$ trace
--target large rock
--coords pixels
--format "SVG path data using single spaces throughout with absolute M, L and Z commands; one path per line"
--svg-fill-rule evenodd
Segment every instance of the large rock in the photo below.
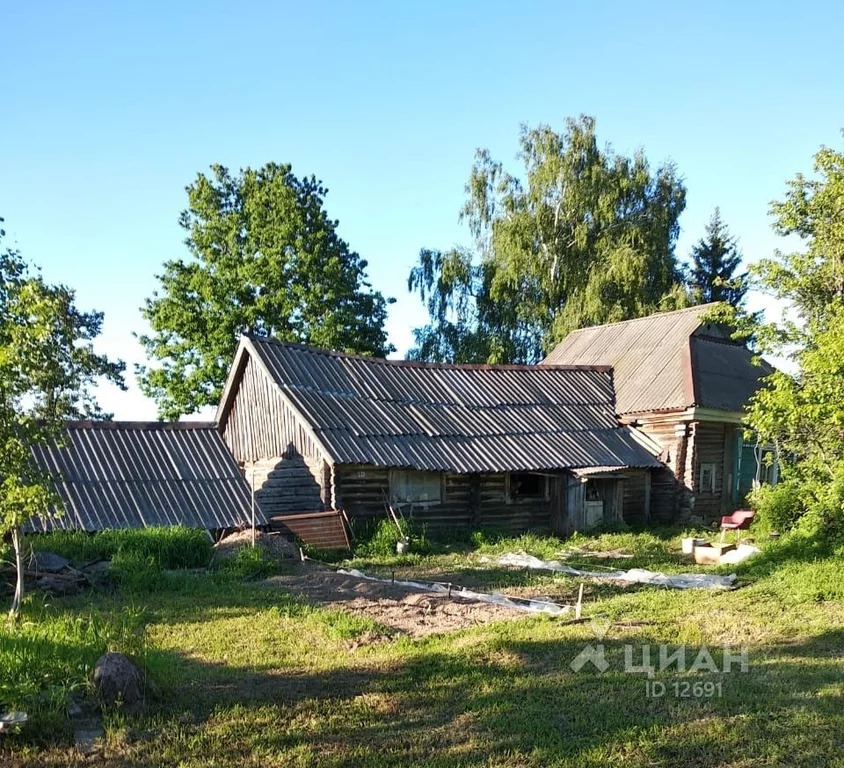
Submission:
M 51 552 L 35 552 L 32 556 L 32 569 L 40 572 L 53 573 L 61 571 L 70 565 L 70 560 Z
M 107 705 L 122 704 L 132 706 L 141 704 L 143 700 L 143 681 L 141 673 L 133 663 L 123 654 L 112 652 L 108 652 L 99 658 L 96 663 L 93 674 L 93 682 L 100 699 Z

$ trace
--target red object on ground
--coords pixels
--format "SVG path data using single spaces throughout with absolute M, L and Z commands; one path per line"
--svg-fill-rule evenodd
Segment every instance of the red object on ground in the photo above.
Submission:
M 730 515 L 721 517 L 721 530 L 742 530 L 747 529 L 755 516 L 755 512 L 751 510 L 738 510 Z

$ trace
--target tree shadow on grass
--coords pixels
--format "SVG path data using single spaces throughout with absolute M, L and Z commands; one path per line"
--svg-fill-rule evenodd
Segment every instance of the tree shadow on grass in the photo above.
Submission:
M 279 671 L 268 666 L 258 669 L 207 663 L 178 653 L 157 652 L 156 666 L 171 664 L 180 673 L 162 686 L 161 696 L 148 716 L 130 721 L 123 736 L 107 750 L 103 765 L 179 764 L 184 765 L 435 765 L 452 768 L 465 765 L 516 765 L 625 766 L 822 765 L 837 754 L 838 732 L 844 724 L 840 652 L 844 645 L 844 630 L 831 631 L 800 643 L 749 649 L 748 672 L 661 673 L 655 678 L 668 686 L 665 696 L 648 697 L 646 674 L 624 671 L 624 641 L 607 637 L 603 642 L 609 667 L 603 674 L 589 664 L 575 672 L 570 664 L 593 638 L 570 634 L 563 627 L 555 639 L 512 639 L 503 634 L 463 648 L 465 633 L 449 642 L 423 643 L 401 655 L 380 654 L 340 657 L 331 669 Z M 721 681 L 720 695 L 684 698 L 673 694 L 672 685 L 689 681 Z M 661 639 L 641 631 L 632 642 L 638 660 L 644 643 L 656 646 Z M 10 766 L 25 765 L 12 755 Z

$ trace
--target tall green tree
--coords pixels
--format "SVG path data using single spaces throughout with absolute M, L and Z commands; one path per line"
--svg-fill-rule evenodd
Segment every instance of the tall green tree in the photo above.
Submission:
M 199 174 L 187 190 L 188 206 L 180 218 L 190 258 L 168 261 L 159 277 L 160 287 L 141 310 L 153 333 L 139 337 L 152 363 L 138 368 L 140 388 L 157 402 L 160 416 L 169 419 L 217 403 L 240 335 L 248 333 L 360 354 L 382 356 L 392 351 L 384 329 L 388 300 L 371 288 L 366 272 L 367 264 L 337 233 L 338 222 L 329 218 L 324 206 L 327 189 L 313 177 L 297 178 L 289 165 L 269 164 L 256 170 L 248 168 L 235 175 L 221 165 L 212 166 L 210 175 Z
M 742 307 L 748 288 L 747 273 L 736 274 L 742 259 L 736 240 L 721 217 L 720 209 L 716 208 L 706 227 L 705 235 L 692 249 L 689 276 L 689 286 L 696 303 L 725 302 L 737 308 Z
M 771 205 L 777 233 L 799 237 L 805 247 L 790 253 L 779 252 L 751 268 L 762 289 L 789 303 L 789 318 L 766 328 L 761 337 L 768 351 L 792 357 L 798 371 L 794 376 L 781 372 L 773 374 L 751 404 L 747 422 L 763 441 L 778 445 L 780 455 L 791 459 L 781 464 L 785 483 L 773 490 L 763 490 L 756 499 L 764 512 L 780 514 L 774 524 L 794 523 L 801 513 L 814 531 L 830 535 L 834 529 L 844 534 L 844 332 L 844 153 L 824 147 L 816 154 L 812 179 L 800 174 L 790 181 L 785 199 Z
M 64 418 L 103 417 L 91 389 L 102 378 L 123 387 L 122 373 L 125 366 L 93 351 L 93 343 L 101 328 L 103 314 L 95 312 L 86 313 L 76 309 L 74 291 L 64 286 L 47 284 L 38 273 L 31 270 L 17 249 L 0 250 L 0 536 L 11 538 L 16 555 L 17 583 L 11 611 L 13 615 L 19 610 L 23 593 L 23 560 L 20 529 L 30 518 L 47 515 L 56 502 L 50 478 L 38 470 L 33 461 L 32 450 L 34 444 L 61 440 Z
M 423 250 L 409 278 L 409 289 L 418 293 L 429 308 L 431 322 L 416 331 L 416 346 L 411 356 L 462 361 L 533 362 L 570 331 L 583 326 L 626 319 L 689 303 L 674 253 L 678 229 L 678 218 L 685 205 L 685 188 L 671 163 L 653 170 L 642 151 L 628 157 L 598 146 L 593 118 L 568 119 L 562 134 L 544 125 L 534 128 L 522 127 L 520 142 L 521 177 L 510 173 L 485 150 L 479 150 L 466 188 L 467 198 L 461 214 L 475 241 L 474 258 L 463 251 L 442 252 Z

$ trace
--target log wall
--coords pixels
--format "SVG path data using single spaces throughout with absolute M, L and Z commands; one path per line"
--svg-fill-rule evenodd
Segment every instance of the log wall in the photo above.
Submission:
M 719 422 L 698 422 L 694 424 L 694 461 L 688 470 L 688 476 L 691 482 L 691 488 L 694 495 L 694 514 L 703 517 L 705 522 L 716 520 L 731 507 L 731 496 L 728 491 L 732 467 L 732 462 L 728 461 L 726 444 L 730 439 L 734 431 L 734 426 Z M 715 492 L 709 487 L 703 487 L 701 483 L 701 468 L 702 464 L 713 464 L 715 468 Z
M 488 527 L 516 533 L 528 530 L 546 532 L 550 531 L 552 506 L 556 504 L 554 478 L 551 479 L 550 500 L 527 500 L 508 502 L 506 492 L 506 476 L 502 474 L 486 474 L 464 475 L 444 473 L 443 478 L 443 495 L 441 504 L 402 505 L 400 509 L 404 516 L 422 525 L 434 533 Z M 389 497 L 389 469 L 365 465 L 344 465 L 336 467 L 335 476 L 338 503 L 351 519 L 365 520 L 387 516 L 385 502 Z
M 733 510 L 732 492 L 736 426 L 727 422 L 701 421 L 691 422 L 671 421 L 651 423 L 644 419 L 638 427 L 662 446 L 663 452 L 660 457 L 668 466 L 668 470 L 658 470 L 653 474 L 651 500 L 652 520 L 656 522 L 670 522 L 678 517 L 684 519 L 691 515 L 699 516 L 708 523 Z M 702 487 L 700 482 L 701 464 L 715 464 L 715 491 Z
M 623 480 L 623 492 L 622 515 L 624 522 L 634 525 L 643 525 L 651 519 L 652 513 L 651 509 L 653 490 L 653 472 L 649 470 L 637 471 L 630 471 L 625 473 Z
M 325 477 L 326 465 L 320 459 L 297 456 L 290 457 L 274 457 L 244 463 L 244 473 L 251 487 L 255 487 L 257 503 L 267 517 L 274 517 L 279 515 L 321 511 L 330 507 L 330 488 L 326 487 Z

